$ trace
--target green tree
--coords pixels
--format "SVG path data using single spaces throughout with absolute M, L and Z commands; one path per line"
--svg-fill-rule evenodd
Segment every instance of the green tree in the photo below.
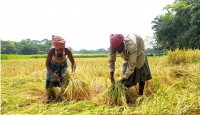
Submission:
M 168 5 L 163 9 L 168 11 L 169 12 L 159 16 L 158 16 L 151 22 L 154 24 L 151 29 L 154 29 L 156 36 L 156 41 L 159 46 L 164 49 L 173 49 L 171 50 L 178 48 L 182 49 L 187 48 L 192 48 L 194 49 L 199 48 L 200 40 L 200 3 L 196 0 L 176 0 L 173 4 L 169 5 Z
M 17 54 L 18 52 L 17 43 L 13 41 L 7 40 L 9 41 L 3 41 L 2 39 L 1 44 L 1 53 L 4 54 Z
M 40 40 L 42 41 L 36 40 L 24 39 L 26 40 L 21 40 L 20 42 L 8 41 L 10 40 L 6 41 L 3 41 L 2 39 L 1 44 L 1 53 L 4 54 L 46 54 L 51 46 L 52 45 L 51 40 L 46 39 Z
M 25 46 L 27 45 L 23 46 L 21 50 L 21 54 L 38 54 L 39 50 L 39 48 L 34 46 L 34 45 Z

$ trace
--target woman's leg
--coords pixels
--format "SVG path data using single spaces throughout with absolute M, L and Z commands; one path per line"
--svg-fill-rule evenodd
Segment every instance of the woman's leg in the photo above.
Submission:
M 60 84 L 61 82 L 60 86 L 63 92 L 64 92 L 64 91 L 66 88 L 68 84 L 68 80 L 66 76 L 67 68 L 68 67 L 64 67 L 62 68 L 61 69 L 61 80 Z
M 45 85 L 47 92 L 47 98 L 48 100 L 52 100 L 56 98 L 55 92 L 54 92 L 53 88 L 52 83 L 49 78 L 49 75 L 51 77 L 48 71 L 47 74 L 46 87 Z
M 144 64 L 142 68 L 140 69 L 142 74 L 141 75 L 142 78 L 139 84 L 139 92 L 138 93 L 139 95 L 143 95 L 144 88 L 145 84 L 145 81 L 152 79 L 152 78 L 149 66 L 147 58 L 147 56 Z
M 139 86 L 139 90 L 138 95 L 143 95 L 144 85 L 145 87 L 145 81 L 140 81 Z
M 53 79 L 50 73 L 47 71 L 46 76 L 46 88 L 47 92 L 48 100 L 52 100 L 56 98 L 56 95 L 53 89 L 54 85 L 53 83 Z M 55 64 L 51 62 L 51 66 L 50 66 L 53 72 L 56 70 L 56 65 Z

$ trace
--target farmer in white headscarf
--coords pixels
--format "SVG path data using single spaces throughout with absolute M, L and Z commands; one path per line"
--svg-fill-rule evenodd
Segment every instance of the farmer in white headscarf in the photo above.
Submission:
M 124 36 L 121 34 L 111 34 L 110 37 L 110 45 L 109 54 L 108 65 L 110 73 L 110 78 L 112 83 L 114 83 L 115 82 L 114 77 L 115 66 L 116 56 L 116 52 L 118 52 L 121 56 L 123 59 L 123 77 L 121 80 L 122 83 L 128 88 L 137 84 L 138 82 L 139 84 L 139 90 L 138 95 L 143 95 L 144 85 L 145 87 L 145 81 L 152 79 L 151 72 L 150 74 L 150 69 L 148 64 L 147 57 L 145 51 L 144 43 L 143 39 L 139 36 L 134 34 L 129 34 Z
M 68 48 L 65 47 L 65 40 L 59 36 L 56 36 L 52 35 L 52 45 L 53 45 L 48 52 L 48 55 L 46 61 L 47 74 L 46 81 L 46 87 L 48 94 L 48 100 L 52 100 L 56 98 L 55 96 L 55 92 L 53 91 L 53 87 L 59 87 L 63 88 L 62 85 L 66 80 L 67 78 L 65 76 L 67 70 L 68 64 L 67 66 L 67 61 L 66 54 L 69 59 L 71 63 L 72 74 L 76 73 L 75 72 L 76 66 L 73 56 L 71 52 Z

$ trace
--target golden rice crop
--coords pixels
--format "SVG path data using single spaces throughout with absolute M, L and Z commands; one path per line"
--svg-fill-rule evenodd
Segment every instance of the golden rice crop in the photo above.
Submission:
M 113 84 L 108 88 L 107 87 L 106 91 L 99 95 L 97 98 L 99 98 L 99 100 L 97 100 L 106 104 L 113 105 L 127 105 L 127 97 L 131 97 L 131 94 L 128 88 L 124 86 L 121 82 L 117 81 L 119 82 L 117 82 Z
M 145 83 L 144 97 L 137 97 L 138 85 L 133 87 L 129 91 L 133 92 L 132 98 L 135 101 L 128 106 L 110 106 L 112 98 L 109 97 L 108 92 L 109 87 L 111 86 L 107 64 L 107 58 L 75 58 L 77 65 L 76 73 L 77 79 L 89 84 L 91 91 L 91 99 L 86 101 L 74 101 L 72 100 L 55 103 L 46 104 L 41 102 L 45 97 L 44 93 L 46 91 L 44 86 L 46 74 L 45 59 L 41 59 L 5 60 L 1 60 L 2 77 L 1 78 L 2 86 L 1 84 L 2 96 L 2 114 L 92 114 L 96 113 L 107 114 L 164 114 L 168 113 L 173 114 L 198 114 L 199 112 L 200 93 L 199 86 L 200 65 L 199 60 L 200 50 L 196 50 L 194 51 L 190 50 L 185 53 L 184 59 L 191 60 L 192 63 L 188 62 L 180 62 L 178 58 L 177 59 L 180 63 L 180 66 L 173 63 L 167 65 L 168 55 L 160 57 L 148 57 L 151 71 L 153 79 Z M 116 68 L 119 72 L 115 71 L 115 80 L 117 81 L 119 77 L 117 76 L 122 76 L 121 70 L 122 68 L 122 58 L 117 56 L 116 64 Z M 61 90 L 58 86 L 53 90 L 55 90 L 56 95 L 60 94 Z M 180 55 L 173 54 L 170 59 L 174 59 Z M 197 59 L 197 63 L 193 63 L 193 59 Z M 130 101 L 126 96 L 126 101 L 122 102 Z M 70 65 L 68 70 L 71 70 Z M 195 55 L 191 54 L 193 51 Z M 73 76 L 69 79 L 72 80 Z M 66 96 L 67 92 L 63 95 Z
M 75 77 L 69 79 L 69 83 L 63 94 L 65 98 L 65 99 L 72 100 L 79 100 L 90 99 L 91 97 L 91 90 L 89 86 L 89 85 L 82 81 L 81 81 Z
M 168 63 L 173 64 L 189 63 L 194 62 L 200 59 L 200 50 L 181 50 L 177 49 L 174 51 L 168 51 L 167 55 Z

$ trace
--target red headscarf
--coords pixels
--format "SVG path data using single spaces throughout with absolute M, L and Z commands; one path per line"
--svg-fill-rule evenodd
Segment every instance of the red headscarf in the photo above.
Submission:
M 121 34 L 111 34 L 110 37 L 110 44 L 112 48 L 117 48 L 122 44 L 124 40 L 124 36 Z
M 59 36 L 56 36 L 52 35 L 52 42 L 53 46 L 57 49 L 61 48 L 65 48 L 65 40 Z

